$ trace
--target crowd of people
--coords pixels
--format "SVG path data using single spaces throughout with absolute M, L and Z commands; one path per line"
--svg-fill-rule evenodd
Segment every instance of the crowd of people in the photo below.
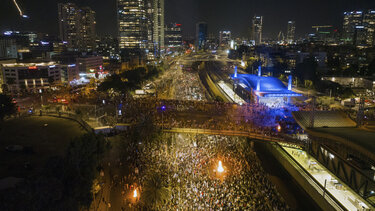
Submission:
M 158 100 L 155 98 L 149 98 L 147 99 L 139 99 L 127 104 L 127 108 L 123 109 L 125 114 L 123 121 L 128 123 L 135 122 L 139 113 L 152 116 L 157 124 L 161 127 L 166 128 L 187 128 L 204 129 L 234 131 L 241 131 L 268 136 L 277 137 L 283 136 L 286 134 L 292 134 L 303 133 L 303 131 L 293 119 L 291 113 L 295 108 L 287 107 L 289 108 L 272 109 L 262 104 L 252 103 L 241 105 L 219 102 L 189 101 L 179 100 Z
M 184 72 L 179 72 L 176 77 L 174 81 L 174 91 L 175 95 L 174 99 L 181 100 L 205 100 L 206 98 L 204 94 L 204 92 L 200 84 L 200 80 L 198 74 L 192 72 L 186 71 Z
M 163 201 L 160 210 L 290 210 L 274 186 L 268 179 L 255 152 L 251 149 L 251 144 L 244 138 L 217 136 L 175 134 L 173 135 L 164 135 L 163 139 L 165 142 L 160 145 L 158 144 L 146 145 L 141 148 L 136 159 L 129 157 L 128 160 L 132 161 L 132 167 L 134 170 L 126 178 L 123 187 L 124 193 L 128 192 L 132 193 L 136 187 L 140 195 L 147 187 L 146 182 L 149 176 L 155 174 L 160 174 L 169 190 L 169 197 Z M 127 209 L 133 207 L 142 208 L 145 204 L 140 196 L 141 201 L 124 200 L 123 209 Z M 222 162 L 223 172 L 218 171 L 219 160 Z

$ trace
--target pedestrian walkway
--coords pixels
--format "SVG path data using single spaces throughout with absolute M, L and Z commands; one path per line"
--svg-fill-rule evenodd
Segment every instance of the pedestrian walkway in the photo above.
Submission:
M 231 101 L 241 105 L 246 103 L 243 99 L 236 94 L 224 81 L 220 81 L 219 80 L 218 85 L 225 93 L 231 100 Z
M 333 174 L 329 171 L 315 159 L 307 154 L 305 151 L 291 148 L 283 147 L 284 150 L 299 163 L 299 165 L 305 169 L 315 180 L 319 182 L 321 186 L 326 187 L 326 191 L 330 193 L 334 197 L 348 210 L 374 210 L 375 208 L 370 205 L 351 189 L 347 185 L 343 183 Z

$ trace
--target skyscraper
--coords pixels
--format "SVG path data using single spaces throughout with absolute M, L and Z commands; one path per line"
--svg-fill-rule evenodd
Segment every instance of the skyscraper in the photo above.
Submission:
M 145 7 L 146 5 L 144 0 L 117 0 L 117 6 L 118 28 L 118 33 L 119 49 L 125 49 L 132 50 L 145 49 L 147 46 L 147 33 L 148 29 L 147 24 L 147 17 Z
M 288 21 L 287 30 L 287 37 L 286 39 L 288 40 L 286 40 L 288 44 L 292 44 L 294 42 L 295 36 L 295 21 Z
M 84 7 L 80 9 L 80 37 L 81 44 L 80 42 L 79 47 L 81 49 L 87 49 L 88 51 L 92 51 L 95 49 L 96 45 L 96 28 L 95 13 L 91 8 L 87 7 Z
M 182 46 L 182 33 L 181 24 L 174 24 L 176 23 L 167 25 L 165 32 L 165 46 L 169 52 L 170 51 L 179 50 Z
M 164 0 L 152 0 L 153 2 L 153 39 L 154 49 L 156 50 L 157 54 L 161 54 L 159 53 L 164 50 L 165 29 L 164 28 Z
M 72 50 L 87 51 L 93 51 L 95 47 L 95 41 L 96 33 L 95 28 L 96 24 L 95 19 L 95 12 L 88 7 L 80 8 L 73 3 L 59 3 L 58 6 L 59 26 L 60 34 L 60 39 L 67 42 L 68 48 Z
M 254 16 L 252 20 L 251 35 L 251 40 L 254 40 L 255 44 L 258 45 L 262 43 L 262 35 L 263 21 L 263 17 L 261 16 Z
M 200 22 L 196 24 L 196 49 L 199 50 L 204 49 L 206 46 L 207 38 L 208 34 L 208 27 L 207 23 L 203 22 Z
M 219 34 L 219 43 L 220 47 L 225 47 L 229 45 L 231 40 L 231 31 L 220 31 Z
M 79 23 L 77 21 L 79 17 L 78 16 L 78 8 L 75 4 L 71 3 L 68 3 L 64 4 L 60 3 L 58 5 L 59 27 L 60 35 L 60 39 L 67 42 L 69 48 L 77 48 L 78 44 L 78 25 Z
M 371 47 L 375 45 L 375 10 L 369 10 L 364 16 L 363 24 L 366 29 L 366 44 Z
M 344 13 L 343 32 L 343 36 L 344 42 L 348 44 L 352 44 L 356 45 L 358 42 L 358 32 L 362 33 L 361 32 L 363 28 L 363 12 L 361 11 L 354 11 L 350 12 L 346 12 Z

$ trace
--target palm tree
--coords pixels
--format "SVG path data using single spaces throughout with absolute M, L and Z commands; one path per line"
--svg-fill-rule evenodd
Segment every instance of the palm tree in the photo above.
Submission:
M 151 174 L 149 180 L 146 181 L 145 185 L 144 190 L 142 193 L 141 199 L 142 201 L 148 209 L 155 210 L 162 210 L 163 205 L 167 203 L 170 197 L 170 192 L 169 187 L 166 186 L 161 175 L 155 172 L 155 173 Z

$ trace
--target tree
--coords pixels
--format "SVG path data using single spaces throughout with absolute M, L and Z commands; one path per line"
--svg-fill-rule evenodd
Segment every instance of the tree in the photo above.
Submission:
M 102 156 L 107 148 L 103 137 L 92 134 L 86 134 L 72 140 L 67 150 L 65 157 L 54 156 L 47 161 L 41 173 L 32 177 L 28 178 L 15 190 L 6 194 L 0 194 L 0 210 L 85 210 L 91 205 L 92 199 L 92 188 L 95 180 L 98 175 L 98 170 L 99 162 L 102 158 Z
M 127 91 L 128 89 L 127 85 L 125 83 L 122 79 L 120 75 L 115 74 L 106 78 L 105 81 L 98 86 L 98 91 L 105 91 L 105 92 L 110 90 L 113 89 L 114 91 L 123 93 Z
M 305 80 L 304 83 L 305 88 L 310 89 L 314 88 L 313 87 L 313 82 L 310 80 Z
M 141 200 L 145 205 L 148 209 L 155 210 L 162 210 L 163 205 L 166 204 L 169 199 L 170 195 L 170 191 L 166 184 L 161 175 L 156 172 L 152 174 L 146 182 L 144 187 L 144 191 L 142 193 Z
M 0 121 L 4 121 L 3 120 L 6 116 L 10 116 L 16 113 L 17 109 L 16 110 L 16 105 L 12 102 L 12 98 L 10 96 L 2 94 L 0 94 Z
M 98 173 L 97 168 L 102 157 L 106 149 L 106 146 L 104 138 L 100 136 L 96 136 L 93 134 L 86 134 L 82 136 L 71 141 L 69 146 L 65 157 L 64 170 L 64 179 L 63 177 L 64 185 L 68 188 L 66 191 L 72 199 L 74 199 L 79 207 L 89 207 L 92 201 L 92 193 L 91 193 L 93 182 Z

